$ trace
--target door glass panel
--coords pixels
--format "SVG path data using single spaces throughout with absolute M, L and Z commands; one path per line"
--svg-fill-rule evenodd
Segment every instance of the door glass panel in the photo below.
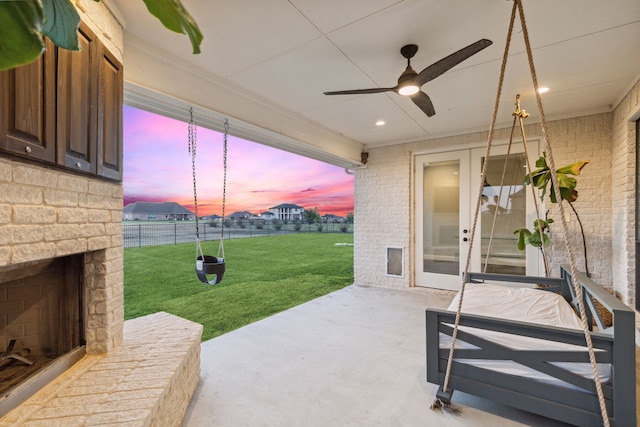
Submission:
M 460 164 L 458 160 L 441 162 L 425 163 L 423 175 L 424 182 L 423 193 L 423 272 L 456 275 L 460 272 L 459 260 L 459 238 L 460 196 Z
M 526 173 L 526 158 L 524 153 L 508 155 L 491 156 L 489 160 L 486 178 L 483 190 L 481 211 L 482 245 L 482 270 L 491 273 L 514 274 L 524 275 L 526 271 L 526 253 L 517 249 L 517 236 L 513 231 L 526 227 L 526 194 L 527 188 L 523 184 L 523 179 Z M 497 213 L 494 227 L 494 214 L 497 209 Z M 504 181 L 502 181 L 503 169 L 505 173 Z M 489 258 L 487 263 L 487 254 L 489 250 Z M 493 227 L 493 239 L 491 231 Z

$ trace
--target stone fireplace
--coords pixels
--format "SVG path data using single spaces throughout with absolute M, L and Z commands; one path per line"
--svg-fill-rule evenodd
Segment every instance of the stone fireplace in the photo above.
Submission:
M 13 339 L 15 351 L 30 352 L 27 357 L 45 363 L 78 347 L 84 347 L 87 354 L 104 353 L 110 351 L 122 341 L 124 320 L 123 285 L 123 258 L 121 221 L 122 199 L 122 185 L 51 169 L 35 164 L 0 158 L 0 241 L 4 242 L 0 250 L 0 352 L 5 352 Z M 25 363 L 11 363 L 12 369 Z
M 18 394 L 19 400 L 27 400 L 19 406 L 13 402 L 3 408 L 0 404 L 0 424 L 9 426 L 34 425 L 91 425 L 119 423 L 132 426 L 178 425 L 199 382 L 201 325 L 164 313 L 158 313 L 125 322 L 123 286 L 122 184 L 71 173 L 31 162 L 0 155 L 0 310 L 0 355 L 15 341 L 13 351 L 29 349 L 28 360 L 42 359 L 56 369 L 42 379 L 24 381 L 33 383 L 36 394 L 30 397 L 10 391 L 0 394 L 0 402 Z M 21 363 L 12 363 L 11 367 L 23 367 Z M 67 352 L 68 357 L 56 357 Z

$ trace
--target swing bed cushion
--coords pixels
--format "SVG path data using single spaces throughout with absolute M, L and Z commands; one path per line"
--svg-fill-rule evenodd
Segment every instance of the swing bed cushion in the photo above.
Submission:
M 208 255 L 203 255 L 196 258 L 196 272 L 199 279 L 202 283 L 214 285 L 222 281 L 226 268 L 226 266 L 223 258 L 218 258 Z
M 548 278 L 470 273 L 465 292 L 449 384 L 448 393 L 442 390 L 458 301 L 458 295 L 447 310 L 428 309 L 426 313 L 427 339 L 427 381 L 441 385 L 438 395 L 448 401 L 455 389 L 576 425 L 599 425 L 602 421 L 590 363 L 580 321 L 575 312 L 576 306 L 569 271 L 563 267 L 561 278 Z M 635 425 L 635 313 L 583 274 L 577 278 L 584 292 L 589 321 L 598 331 L 591 334 L 611 425 Z M 606 327 L 594 301 L 612 313 L 614 326 Z M 542 289 L 531 288 L 536 284 L 545 285 Z M 474 283 L 487 280 L 497 284 Z

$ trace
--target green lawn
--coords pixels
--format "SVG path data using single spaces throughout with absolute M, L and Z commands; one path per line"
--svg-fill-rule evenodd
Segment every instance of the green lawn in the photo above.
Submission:
M 222 334 L 352 284 L 353 280 L 353 246 L 339 245 L 335 243 L 353 243 L 353 234 L 304 234 L 225 240 L 226 271 L 223 282 L 215 286 L 205 285 L 198 281 L 195 271 L 195 243 L 124 249 L 124 282 L 125 318 L 129 319 L 160 311 L 168 312 L 204 325 L 203 341 Z M 218 242 L 205 242 L 202 247 L 206 254 L 217 255 Z

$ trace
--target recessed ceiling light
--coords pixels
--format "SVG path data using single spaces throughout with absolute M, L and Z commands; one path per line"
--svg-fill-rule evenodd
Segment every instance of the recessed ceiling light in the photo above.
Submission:
M 386 124 L 387 123 L 383 120 L 379 120 L 375 122 L 376 126 L 382 126 Z
M 545 93 L 549 91 L 549 88 L 547 87 L 539 87 L 538 89 L 538 93 L 541 94 Z

